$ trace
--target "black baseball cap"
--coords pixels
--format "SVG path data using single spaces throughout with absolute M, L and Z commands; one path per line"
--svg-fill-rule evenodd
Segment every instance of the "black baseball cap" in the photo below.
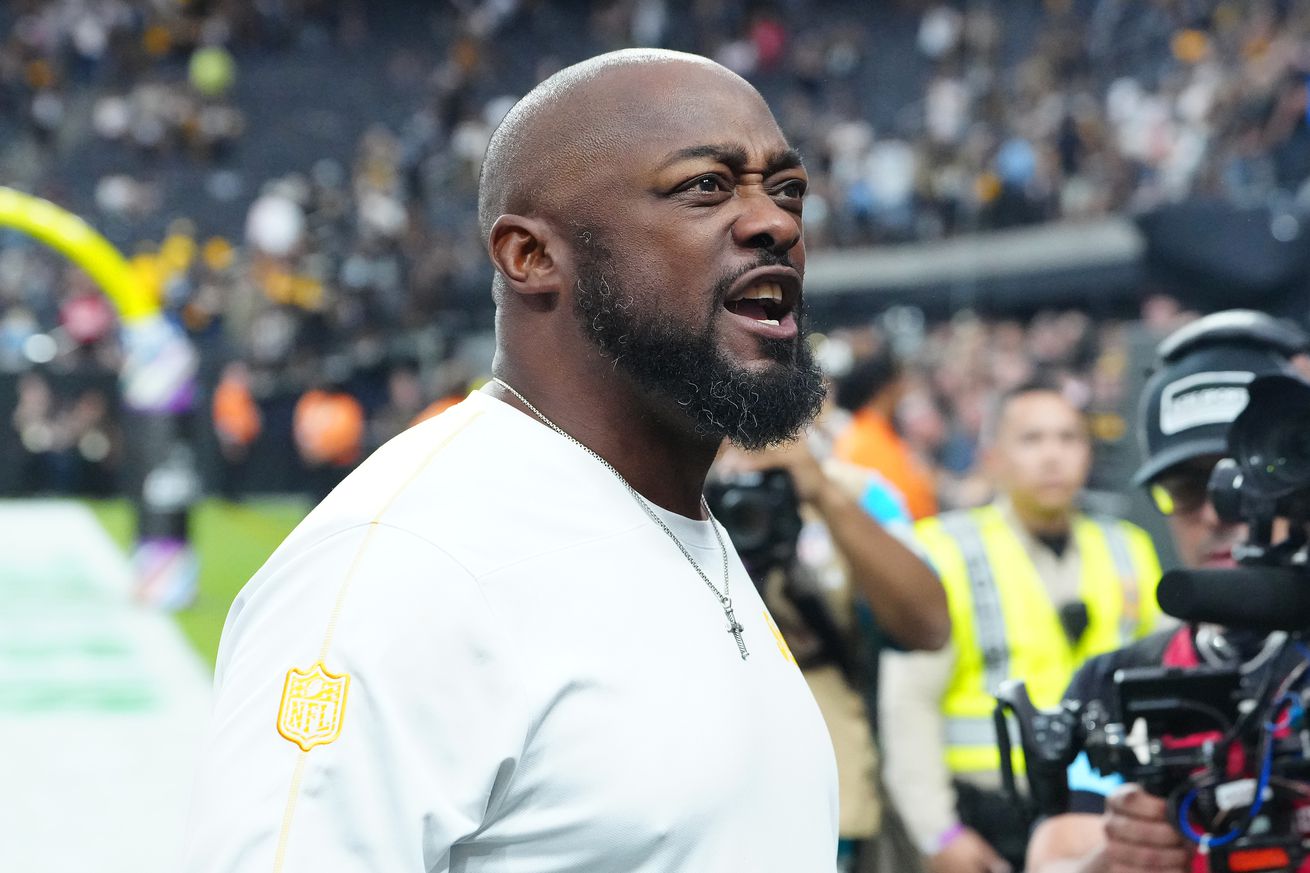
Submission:
M 1304 332 L 1289 323 L 1252 310 L 1229 310 L 1202 318 L 1172 333 L 1157 347 L 1158 368 L 1148 381 L 1141 399 L 1139 441 L 1146 459 L 1133 476 L 1134 485 L 1144 486 L 1168 468 L 1196 457 L 1226 454 L 1229 425 L 1248 404 L 1248 385 L 1257 377 L 1269 374 L 1293 374 L 1289 358 L 1307 352 L 1310 340 Z

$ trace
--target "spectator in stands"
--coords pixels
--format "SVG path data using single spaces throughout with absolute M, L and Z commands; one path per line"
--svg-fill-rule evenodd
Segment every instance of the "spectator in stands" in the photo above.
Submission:
M 368 450 L 372 451 L 413 424 L 424 408 L 424 398 L 422 384 L 415 364 L 410 361 L 401 361 L 391 368 L 386 377 L 386 403 L 371 415 L 368 425 Z
M 741 64 L 778 104 L 784 128 L 802 148 L 813 177 L 807 201 L 807 239 L 817 247 L 933 238 L 1029 221 L 1105 215 L 1193 195 L 1289 202 L 1307 182 L 1304 61 L 1310 38 L 1310 0 L 1276 4 L 1133 4 L 1115 0 L 1018 5 L 903 3 L 871 10 L 853 2 L 834 3 L 819 17 L 794 2 L 762 10 L 744 0 L 690 5 L 690 27 L 671 28 L 667 2 L 614 3 L 574 21 L 551 4 L 462 3 L 451 6 L 432 60 L 393 31 L 427 32 L 424 4 L 303 3 L 22 0 L 0 5 L 0 107 L 0 161 L 7 184 L 50 194 L 106 229 L 129 250 L 148 244 L 151 269 L 163 225 L 179 212 L 197 216 L 196 242 L 215 232 L 235 240 L 248 208 L 274 178 L 286 183 L 304 220 L 292 251 L 272 269 L 245 244 L 212 276 L 198 265 L 167 273 L 169 307 L 197 334 L 212 324 L 251 365 L 254 379 L 299 395 L 307 382 L 255 351 L 266 340 L 344 348 L 381 329 L 399 343 L 438 323 L 462 330 L 483 281 L 479 242 L 467 232 L 481 147 L 512 97 L 592 42 L 661 41 Z M 958 391 L 932 387 L 952 426 L 935 489 L 944 506 L 976 503 L 982 495 L 967 471 L 976 443 L 976 408 L 986 392 L 1021 382 L 1041 355 L 1008 348 L 992 376 L 961 355 L 974 381 Z M 314 107 L 293 90 L 268 87 L 325 44 L 349 82 L 337 112 Z M 0 311 L 35 312 L 42 331 L 55 327 L 33 300 L 47 286 L 48 262 L 24 255 L 0 271 Z M 382 124 L 368 101 L 379 80 L 397 113 Z M 247 63 L 246 57 L 274 50 L 278 63 Z M 383 16 L 402 16 L 403 27 L 374 28 Z M 956 365 L 950 359 L 929 365 L 929 379 Z M 252 124 L 270 110 L 281 124 Z M 956 339 L 968 332 L 952 324 L 943 332 Z M 286 138 L 288 128 L 319 134 Z M 231 354 L 223 345 L 213 369 Z
M 244 362 L 234 361 L 226 366 L 213 394 L 212 405 L 212 419 L 224 468 L 220 481 L 224 496 L 230 499 L 238 497 L 244 491 L 245 466 L 252 445 L 262 431 L 262 415 L 251 393 L 249 368 Z
M 365 436 L 365 412 L 360 403 L 339 385 L 309 390 L 297 402 L 294 413 L 293 430 L 296 448 L 309 472 L 312 482 L 311 493 L 321 500 L 359 461 Z

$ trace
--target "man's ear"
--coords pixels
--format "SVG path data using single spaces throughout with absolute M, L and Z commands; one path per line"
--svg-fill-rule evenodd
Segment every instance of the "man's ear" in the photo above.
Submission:
M 551 229 L 545 221 L 535 218 L 506 214 L 499 217 L 492 226 L 488 241 L 489 254 L 498 271 L 503 275 L 509 288 L 516 294 L 533 296 L 559 292 L 563 283 L 560 259 L 566 253 L 560 239 Z

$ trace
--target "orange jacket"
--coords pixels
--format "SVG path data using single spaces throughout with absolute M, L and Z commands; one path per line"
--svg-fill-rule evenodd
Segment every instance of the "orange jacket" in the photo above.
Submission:
M 887 418 L 872 409 L 863 409 L 855 414 L 850 425 L 837 439 L 834 447 L 836 458 L 877 471 L 895 486 L 905 498 L 907 508 L 915 520 L 935 515 L 938 511 L 935 487 L 932 476 L 913 454 Z

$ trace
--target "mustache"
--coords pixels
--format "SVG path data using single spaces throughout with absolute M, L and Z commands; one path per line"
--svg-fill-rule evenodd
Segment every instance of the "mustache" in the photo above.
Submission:
M 714 311 L 725 304 L 727 295 L 734 284 L 749 272 L 762 267 L 780 266 L 797 269 L 787 253 L 778 253 L 762 248 L 754 262 L 746 265 L 721 278 L 715 283 L 711 297 Z M 799 314 L 804 302 L 803 285 L 802 281 L 802 292 L 797 301 L 796 310 Z

